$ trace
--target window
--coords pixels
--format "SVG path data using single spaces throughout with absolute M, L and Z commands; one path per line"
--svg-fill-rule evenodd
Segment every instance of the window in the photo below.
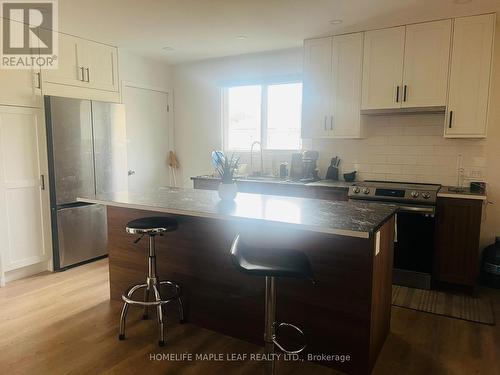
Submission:
M 300 128 L 301 122 L 302 86 L 301 82 L 274 84 L 238 86 L 223 88 L 222 116 L 224 131 L 224 145 L 226 150 L 249 150 L 253 141 L 260 141 L 264 149 L 283 150 L 297 150 L 301 148 Z

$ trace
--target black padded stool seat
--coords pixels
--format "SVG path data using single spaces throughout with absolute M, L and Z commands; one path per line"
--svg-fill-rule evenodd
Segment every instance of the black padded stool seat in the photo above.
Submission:
M 270 250 L 250 247 L 242 242 L 238 235 L 234 240 L 231 247 L 231 257 L 235 266 L 245 273 L 256 276 L 280 277 L 304 279 L 308 279 L 314 283 L 314 276 L 308 259 L 306 255 L 300 251 L 284 249 L 274 249 Z
M 147 217 L 133 220 L 127 223 L 126 229 L 127 233 L 134 234 L 145 234 L 160 233 L 172 231 L 177 230 L 178 224 L 176 220 L 172 218 L 166 217 Z

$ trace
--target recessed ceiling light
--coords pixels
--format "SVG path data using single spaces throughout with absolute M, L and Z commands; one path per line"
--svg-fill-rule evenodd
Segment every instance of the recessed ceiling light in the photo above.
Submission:
M 236 38 L 239 40 L 244 40 L 248 38 L 248 36 L 246 35 L 238 35 Z
M 166 47 L 162 47 L 162 50 L 169 52 L 169 51 L 173 51 L 174 49 L 173 47 L 169 46 L 164 46 Z
M 328 22 L 332 25 L 337 25 L 342 23 L 344 21 L 340 19 L 333 19 L 335 20 L 331 20 Z
M 464 4 L 469 3 L 473 0 L 454 0 L 454 3 L 461 5 Z

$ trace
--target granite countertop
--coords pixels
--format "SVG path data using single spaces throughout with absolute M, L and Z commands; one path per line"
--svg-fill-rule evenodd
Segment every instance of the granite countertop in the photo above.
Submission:
M 486 200 L 487 198 L 486 193 L 476 192 L 472 192 L 469 187 L 465 188 L 461 191 L 453 191 L 454 187 L 446 186 L 442 186 L 438 192 L 437 196 L 440 197 L 446 198 L 469 199 Z
M 290 185 L 310 186 L 327 187 L 334 188 L 347 189 L 351 186 L 357 182 L 351 182 L 328 180 L 321 180 L 314 182 L 305 182 L 289 180 L 282 180 L 278 178 L 271 178 L 273 177 L 264 178 L 240 177 L 236 177 L 236 182 L 263 183 L 283 184 Z M 200 176 L 194 176 L 190 178 L 193 180 L 197 179 L 208 180 L 220 180 L 219 178 L 214 176 L 208 175 L 204 175 Z
M 106 194 L 100 194 L 96 197 L 79 197 L 77 201 L 120 207 L 191 216 L 233 220 L 249 220 L 257 222 L 266 222 L 278 225 L 317 232 L 363 238 L 368 238 L 397 211 L 397 207 L 392 205 L 374 203 L 352 202 L 346 202 L 245 193 L 238 193 L 234 202 L 225 203 L 220 200 L 216 191 L 164 187 L 153 191 L 141 193 L 121 192 Z

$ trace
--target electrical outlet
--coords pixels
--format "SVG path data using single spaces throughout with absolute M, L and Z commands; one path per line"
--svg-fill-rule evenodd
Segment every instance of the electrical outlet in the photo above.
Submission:
M 479 179 L 483 177 L 483 173 L 481 169 L 474 169 L 473 167 L 470 171 L 469 177 L 471 178 L 475 178 Z

